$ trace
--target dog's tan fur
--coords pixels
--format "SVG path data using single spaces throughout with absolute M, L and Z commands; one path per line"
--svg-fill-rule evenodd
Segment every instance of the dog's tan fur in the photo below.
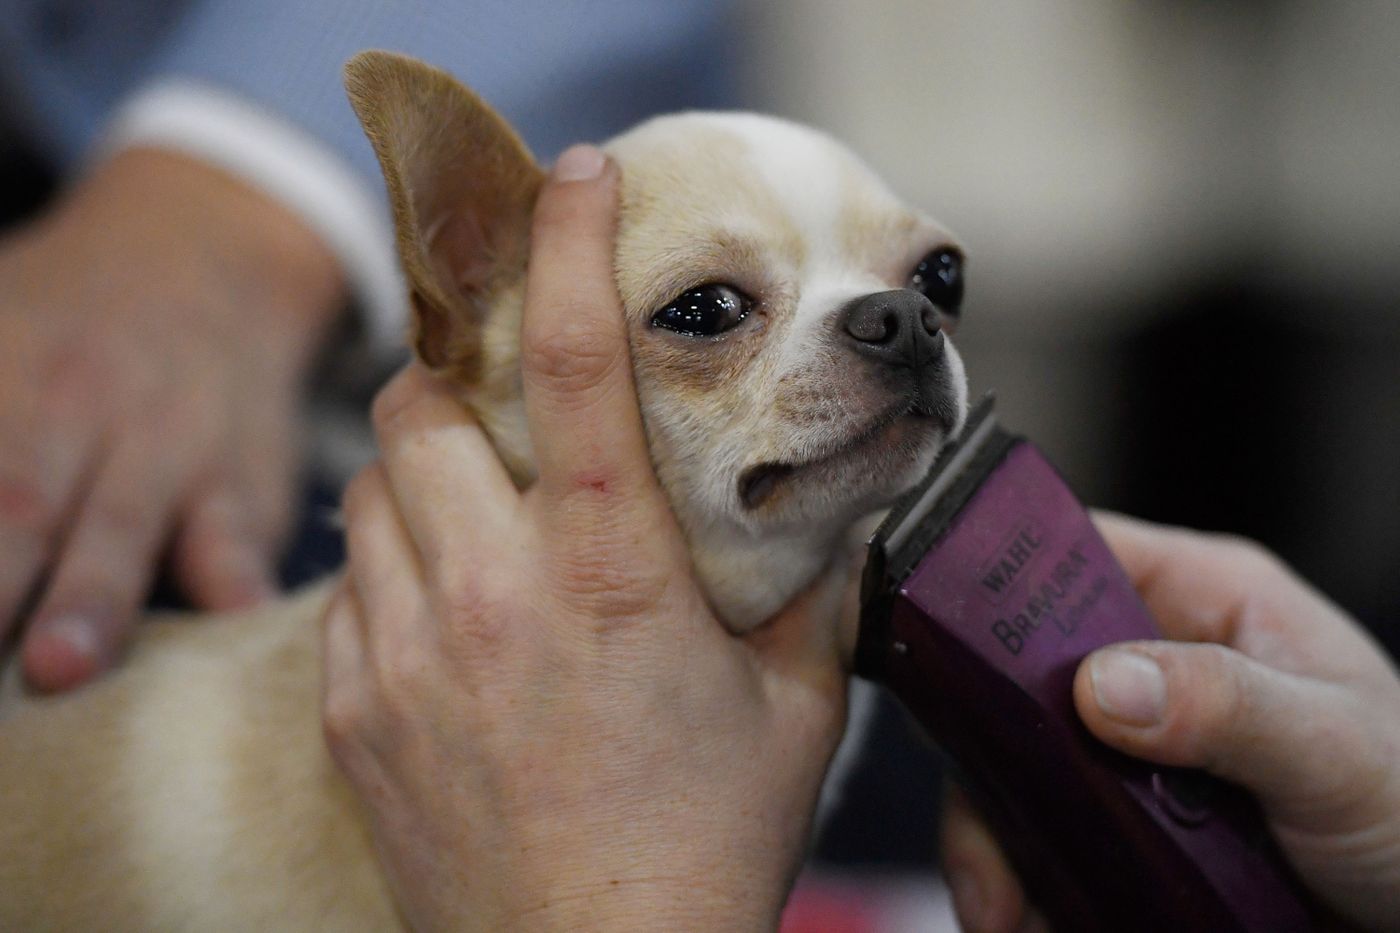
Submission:
M 397 923 L 356 802 L 325 750 L 317 711 L 320 675 L 317 619 L 326 596 L 321 585 L 269 611 L 209 619 L 155 618 L 143 623 L 138 643 L 121 671 L 73 695 L 28 702 L 0 724 L 0 930 L 119 930 L 386 929 Z
M 945 231 L 901 205 L 856 159 L 813 131 L 744 115 L 684 115 L 655 120 L 607 144 L 624 171 L 615 268 L 652 458 L 692 549 L 698 579 L 727 625 L 740 632 L 766 618 L 823 570 L 852 521 L 885 504 L 924 471 L 946 433 L 897 426 L 854 454 L 841 448 L 882 400 L 871 379 L 829 343 L 830 317 L 839 303 L 866 292 L 902 287 L 919 254 L 949 239 Z M 320 727 L 318 620 L 328 591 L 324 584 L 264 610 L 228 617 L 147 619 L 124 666 L 94 686 L 60 698 L 9 700 L 0 712 L 0 930 L 383 929 L 397 923 L 356 802 L 326 753 Z M 415 314 L 414 346 L 424 361 L 453 381 L 521 486 L 534 476 L 521 399 L 519 330 L 530 217 L 543 174 L 505 122 L 451 78 L 420 63 L 384 53 L 365 53 L 347 67 L 347 87 L 384 168 Z M 651 327 L 651 315 L 686 288 L 714 281 L 730 282 L 756 298 L 755 318 L 724 339 L 699 341 Z M 815 462 L 758 510 L 740 507 L 734 483 L 746 465 L 783 459 Z M 770 150 L 799 151 L 824 165 L 812 205 L 762 165 Z M 959 412 L 966 406 L 959 363 L 947 388 Z

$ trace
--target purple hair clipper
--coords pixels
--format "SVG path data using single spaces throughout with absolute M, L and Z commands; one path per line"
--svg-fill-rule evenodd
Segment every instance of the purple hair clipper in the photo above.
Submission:
M 1057 930 L 1285 933 L 1315 928 L 1305 897 L 1274 847 L 1253 799 L 1199 772 L 1154 766 L 1117 753 L 1093 738 L 1079 721 L 1072 702 L 1072 681 L 1082 658 L 1110 642 L 1161 637 L 1146 608 L 1077 500 L 1034 445 L 997 427 L 989 396 L 974 410 L 958 441 L 946 448 L 926 479 L 898 504 L 871 540 L 863 581 L 857 672 L 888 687 L 943 748 L 1020 874 L 1032 898 Z

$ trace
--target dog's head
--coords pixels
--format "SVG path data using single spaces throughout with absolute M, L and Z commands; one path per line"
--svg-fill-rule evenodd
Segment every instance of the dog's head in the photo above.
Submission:
M 623 170 L 615 274 L 627 321 L 636 384 L 656 473 L 688 538 L 699 581 L 722 618 L 735 630 L 749 629 L 773 613 L 823 569 L 856 519 L 885 507 L 920 478 L 966 414 L 963 366 L 947 335 L 957 318 L 962 290 L 962 254 L 946 230 L 900 202 L 855 156 L 821 133 L 780 120 L 739 113 L 690 113 L 652 119 L 604 146 Z M 533 476 L 519 377 L 519 332 L 531 210 L 544 175 L 515 134 L 491 109 L 449 76 L 417 61 L 369 51 L 346 66 L 350 97 L 379 156 L 393 202 L 400 255 L 411 288 L 416 350 L 427 365 L 453 379 L 522 486 Z

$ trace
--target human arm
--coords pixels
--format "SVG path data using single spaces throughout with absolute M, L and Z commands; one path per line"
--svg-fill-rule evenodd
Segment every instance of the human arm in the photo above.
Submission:
M 320 335 L 342 301 L 342 283 L 334 260 L 299 220 L 273 201 L 224 172 L 173 152 L 133 147 L 96 166 L 50 210 L 0 243 L 0 436 L 0 631 L 25 623 L 22 657 L 29 682 L 45 690 L 75 686 L 115 661 L 162 554 L 168 552 L 176 580 L 197 604 L 217 608 L 247 604 L 271 590 L 271 565 L 287 515 L 296 447 L 294 425 L 300 381 Z
M 730 636 L 711 613 L 693 580 L 683 540 L 652 473 L 634 393 L 620 307 L 612 282 L 611 235 L 617 172 L 561 184 L 557 170 L 536 208 L 523 337 L 525 400 L 540 479 L 520 494 L 449 388 L 412 368 L 381 393 L 374 414 L 384 460 L 355 479 L 346 497 L 350 567 L 325 620 L 325 722 L 332 752 L 368 805 L 382 862 L 406 917 L 417 928 L 770 929 L 775 922 L 801 858 L 823 774 L 844 722 L 845 683 L 834 621 L 838 592 L 815 590 L 747 638 Z
M 1171 642 L 1138 642 L 1100 650 L 1080 665 L 1073 694 L 1081 719 L 1098 738 L 1127 753 L 1163 764 L 1201 768 L 1250 789 L 1259 798 L 1277 842 L 1306 885 L 1342 916 L 1366 928 L 1383 929 L 1400 915 L 1400 678 L 1374 642 L 1350 618 L 1256 544 L 1104 515 L 1097 523 Z M 944 859 L 963 921 L 969 930 L 1010 930 L 1035 922 L 1020 886 L 989 833 L 961 796 L 954 796 L 944 827 Z
M 232 173 L 320 241 L 307 250 L 269 229 L 264 260 L 239 278 L 252 279 L 296 256 L 315 253 L 305 286 L 288 293 L 279 322 L 307 320 L 302 310 L 323 310 L 312 273 L 328 250 L 338 262 L 337 290 L 349 288 L 377 347 L 400 350 L 404 322 L 377 167 L 339 84 L 344 59 L 369 45 L 404 48 L 461 72 L 549 149 L 563 132 L 596 135 L 666 105 L 711 103 L 723 95 L 724 57 L 696 38 L 719 30 L 724 17 L 713 4 L 690 2 L 645 9 L 648 29 L 634 30 L 640 6 L 629 2 L 599 4 L 566 16 L 542 4 L 506 5 L 484 19 L 453 5 L 263 0 L 195 0 L 187 3 L 138 5 L 134 11 L 94 9 L 80 15 L 19 18 L 0 36 L 19 73 L 33 78 L 19 107 L 44 145 L 71 165 L 92 155 L 95 130 L 107 120 L 105 151 L 159 149 L 190 156 L 217 177 Z M 117 518 L 125 529 L 101 548 L 116 557 L 96 595 L 53 598 L 35 587 L 50 573 L 62 574 L 66 528 L 88 487 L 73 474 L 108 428 L 149 405 L 121 405 L 118 414 L 65 411 L 63 402 L 22 387 L 20 397 L 3 397 L 15 449 L 0 470 L 0 550 L 10 565 L 0 572 L 0 634 L 32 619 L 39 643 L 24 648 L 30 682 L 48 690 L 74 686 L 113 662 L 156 566 L 153 524 L 166 524 L 153 484 L 174 482 L 158 444 L 147 461 L 130 457 L 118 482 L 130 490 Z M 120 256 L 121 270 L 147 294 L 127 303 L 158 305 L 190 275 L 172 275 L 196 249 L 229 251 L 218 219 L 182 231 L 175 243 L 164 245 L 141 218 L 165 194 L 178 191 L 188 206 L 202 199 L 172 182 L 102 223 L 106 238 L 76 244 Z M 52 323 L 43 299 L 13 311 L 13 329 L 27 331 L 14 357 L 28 369 L 10 369 L 16 381 L 41 379 L 52 353 L 37 344 L 75 345 L 78 368 L 98 368 L 130 346 L 96 347 L 96 340 L 47 339 Z M 600 93 L 588 107 L 556 93 L 560 82 L 610 86 L 625 74 L 651 74 L 657 60 L 682 63 L 677 81 L 639 85 L 625 94 Z M 265 423 L 291 423 L 296 396 L 268 390 Z M 274 439 L 264 459 L 282 487 L 289 483 L 291 460 Z M 226 607 L 188 579 L 177 560 L 174 575 L 198 608 Z M 228 512 L 259 517 L 269 496 L 235 493 Z M 181 368 L 154 355 L 161 341 L 147 341 L 137 352 L 148 372 Z M 95 297 L 78 303 L 96 316 L 112 304 L 98 280 Z M 30 254 L 31 266 L 54 267 L 65 248 Z M 148 82 L 109 120 L 108 110 L 138 79 Z M 123 385 L 99 378 L 105 403 L 128 395 Z M 82 619 L 57 640 L 48 617 Z M 53 57 L 51 30 L 62 31 L 71 56 Z M 91 258 L 68 251 L 60 258 L 77 270 L 92 268 Z M 90 174 L 94 180 L 127 177 L 107 170 L 111 158 Z M 239 560 L 201 561 L 243 575 Z M 203 427 L 228 418 L 217 408 L 200 420 Z M 287 383 L 280 377 L 246 390 L 257 392 Z M 188 303 L 191 314 L 204 314 L 203 300 Z M 311 162 L 300 154 L 315 150 L 327 157 Z M 345 209 L 357 201 L 371 204 L 368 210 Z M 163 336 L 181 329 L 153 326 Z M 247 589 L 234 580 L 221 588 Z

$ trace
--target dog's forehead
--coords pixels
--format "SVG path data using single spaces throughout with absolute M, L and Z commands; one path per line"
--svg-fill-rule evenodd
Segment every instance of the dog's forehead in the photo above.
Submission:
M 744 143 L 743 157 L 735 160 L 736 170 L 755 172 L 794 224 L 809 233 L 832 234 L 851 219 L 843 215 L 853 209 L 898 211 L 903 208 L 878 178 L 849 151 L 824 134 L 796 124 L 751 114 L 714 115 L 715 128 L 734 134 Z
M 849 261 L 928 224 L 926 220 L 907 208 L 858 157 L 827 135 L 804 126 L 768 116 L 733 112 L 684 113 L 652 119 L 609 143 L 608 148 L 636 177 L 636 184 L 650 187 L 648 202 L 689 198 L 705 200 L 715 222 L 733 227 L 753 224 L 768 230 L 778 225 L 800 236 L 804 264 Z

